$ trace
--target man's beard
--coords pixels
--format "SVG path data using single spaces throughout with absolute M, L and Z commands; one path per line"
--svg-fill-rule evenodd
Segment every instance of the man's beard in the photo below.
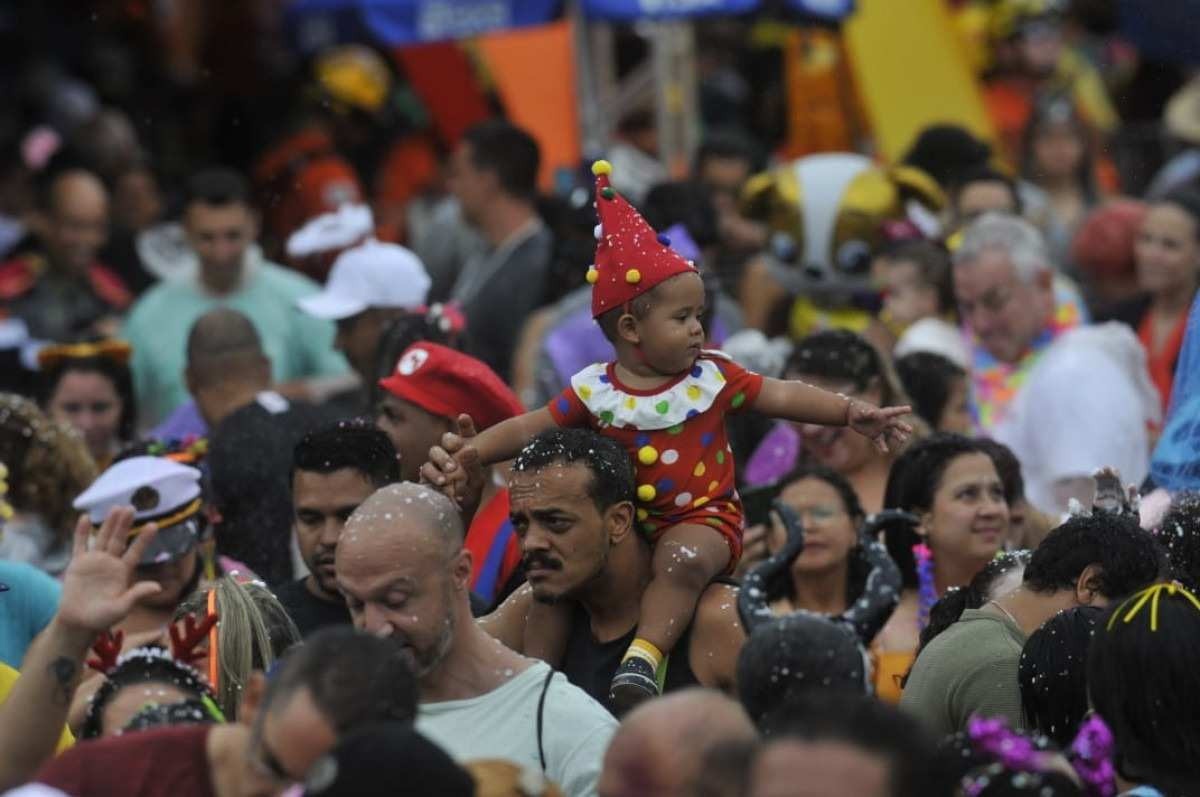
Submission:
M 442 662 L 448 653 L 453 642 L 455 624 L 451 613 L 443 625 L 441 633 L 432 648 L 421 653 L 412 647 L 412 652 L 415 674 L 419 679 L 427 676 L 435 670 Z
M 342 599 L 337 587 L 336 579 L 327 580 L 321 571 L 322 566 L 327 565 L 334 566 L 336 548 L 319 548 L 315 551 L 312 561 L 307 564 L 309 571 L 318 587 L 328 595 L 336 597 L 338 601 Z
M 389 639 L 395 643 L 411 664 L 415 675 L 419 679 L 423 679 L 436 670 L 446 657 L 453 643 L 456 626 L 453 604 L 452 589 L 447 585 L 445 600 L 446 614 L 437 638 L 431 647 L 420 649 L 411 644 L 411 640 L 401 634 L 393 634 Z

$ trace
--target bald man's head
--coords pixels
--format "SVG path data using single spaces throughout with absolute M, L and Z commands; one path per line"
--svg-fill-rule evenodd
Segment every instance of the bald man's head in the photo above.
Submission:
M 186 349 L 189 364 L 202 364 L 210 360 L 240 354 L 248 351 L 262 353 L 261 339 L 252 321 L 245 314 L 230 308 L 220 307 L 209 311 L 198 318 L 193 324 L 189 333 Z
M 64 170 L 49 178 L 42 195 L 42 207 L 37 222 L 38 232 L 45 245 L 51 264 L 58 269 L 77 276 L 84 276 L 107 240 L 109 225 L 109 194 L 100 179 L 89 171 L 77 168 Z
M 346 532 L 355 531 L 356 541 L 360 534 L 369 540 L 373 538 L 398 538 L 413 544 L 428 542 L 438 547 L 448 556 L 461 550 L 465 537 L 461 515 L 456 505 L 443 494 L 424 485 L 411 482 L 398 482 L 379 489 L 360 505 L 347 521 Z
M 252 321 L 242 313 L 229 308 L 216 308 L 199 317 L 192 325 L 187 341 L 186 350 L 189 385 L 202 388 L 214 383 L 253 380 L 261 382 L 264 390 L 270 383 L 269 362 L 263 350 L 260 336 Z
M 600 797 L 620 797 L 649 794 L 665 797 L 690 793 L 706 756 L 712 749 L 755 741 L 757 733 L 749 718 L 737 702 L 714 690 L 697 688 L 679 691 L 644 704 L 626 716 L 611 742 L 605 757 L 599 787 Z
M 227 308 L 216 308 L 202 315 L 192 325 L 186 344 L 187 361 L 185 379 L 189 392 L 195 400 L 200 413 L 210 428 L 214 428 L 227 416 L 253 401 L 256 395 L 270 388 L 272 380 L 270 361 L 264 353 L 258 333 L 251 320 L 238 311 Z
M 468 595 L 471 572 L 471 556 L 463 547 L 464 532 L 461 517 L 454 503 L 438 492 L 408 481 L 383 487 L 363 502 L 347 521 L 335 551 L 335 569 L 338 589 L 344 596 L 355 626 L 374 634 L 395 639 L 411 659 L 419 677 L 432 673 L 450 651 L 458 624 L 471 622 Z

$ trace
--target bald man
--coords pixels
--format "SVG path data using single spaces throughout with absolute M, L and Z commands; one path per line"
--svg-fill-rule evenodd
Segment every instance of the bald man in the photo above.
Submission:
M 202 417 L 209 427 L 213 428 L 235 410 L 251 402 L 271 386 L 271 364 L 263 350 L 260 337 L 254 325 L 245 314 L 230 308 L 216 308 L 200 316 L 192 326 L 187 339 L 185 381 Z
M 705 760 L 714 750 L 754 742 L 758 734 L 740 704 L 719 692 L 702 688 L 690 688 L 647 702 L 627 715 L 613 739 L 605 756 L 599 787 L 600 797 L 636 797 L 640 795 L 671 797 L 693 794 Z
M 541 770 L 568 795 L 595 795 L 600 761 L 617 724 L 605 709 L 547 665 L 512 652 L 476 626 L 471 615 L 468 594 L 472 569 L 470 552 L 463 548 L 464 530 L 458 508 L 443 495 L 420 485 L 405 482 L 382 488 L 360 505 L 347 521 L 336 550 L 335 574 L 355 626 L 394 641 L 410 660 L 419 679 L 420 701 L 417 728 L 461 761 L 495 758 L 506 759 Z
M 0 266 L 0 304 L 9 316 L 21 319 L 34 339 L 56 341 L 70 340 L 86 334 L 111 334 L 117 328 L 117 316 L 131 304 L 132 296 L 116 273 L 99 262 L 98 253 L 107 240 L 109 228 L 109 198 L 103 183 L 91 172 L 76 168 L 55 170 L 40 181 L 38 203 L 31 225 L 33 237 L 17 256 Z
M 304 435 L 334 420 L 332 413 L 303 402 L 290 400 L 271 388 L 271 364 L 262 347 L 256 327 L 244 314 L 231 308 L 216 308 L 200 316 L 191 328 L 186 345 L 187 361 L 185 380 L 200 416 L 209 428 L 207 462 L 211 476 L 212 502 L 219 517 L 214 529 L 221 552 L 243 563 L 274 588 L 293 580 L 291 462 L 292 451 Z
M 767 746 L 759 755 L 753 766 L 751 777 L 753 797 L 823 797 L 831 794 L 852 795 L 856 797 L 891 797 L 895 793 L 891 787 L 891 767 L 885 756 L 839 740 L 810 741 L 797 739 L 782 739 Z

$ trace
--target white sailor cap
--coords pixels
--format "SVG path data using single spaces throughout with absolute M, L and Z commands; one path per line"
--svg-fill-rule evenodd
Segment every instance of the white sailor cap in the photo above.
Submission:
M 159 526 L 159 534 L 143 554 L 140 564 L 149 565 L 167 562 L 187 554 L 199 540 L 199 515 L 202 504 L 199 470 L 164 458 L 149 456 L 138 456 L 119 461 L 103 472 L 90 487 L 77 497 L 73 505 L 76 510 L 87 513 L 94 526 L 99 526 L 114 507 L 132 506 L 135 510 L 134 525 L 130 533 L 131 538 L 152 522 Z

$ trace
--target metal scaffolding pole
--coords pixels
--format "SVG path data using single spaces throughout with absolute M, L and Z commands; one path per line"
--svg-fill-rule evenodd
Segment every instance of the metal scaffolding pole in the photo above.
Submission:
M 604 108 L 610 104 L 616 77 L 612 49 L 612 33 L 610 25 L 589 21 L 584 14 L 580 0 L 572 0 L 566 5 L 572 27 L 575 52 L 577 99 L 582 138 L 581 150 L 585 163 L 602 156 L 606 149 L 612 131 L 604 115 Z
M 698 144 L 699 130 L 694 31 L 690 21 L 674 21 L 653 25 L 651 57 L 654 67 L 657 118 L 660 158 L 672 177 L 677 179 L 687 176 L 691 156 Z
M 607 150 L 618 121 L 629 111 L 638 107 L 648 97 L 653 97 L 659 138 L 659 157 L 673 177 L 685 176 L 699 137 L 698 110 L 693 27 L 689 21 L 640 23 L 635 30 L 648 41 L 649 57 L 619 80 L 616 71 L 615 37 L 611 23 L 586 19 L 579 0 L 574 0 L 567 5 L 574 32 L 577 70 L 577 93 L 582 131 L 582 151 L 586 161 L 601 156 Z

